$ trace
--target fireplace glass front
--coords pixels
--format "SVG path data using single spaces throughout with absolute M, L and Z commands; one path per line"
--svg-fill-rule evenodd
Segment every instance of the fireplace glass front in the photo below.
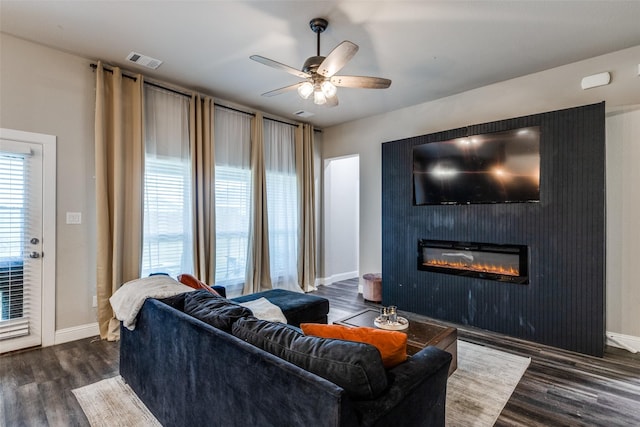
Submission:
M 528 284 L 528 247 L 523 245 L 505 245 L 420 239 L 418 243 L 418 270 L 472 277 L 521 284 Z

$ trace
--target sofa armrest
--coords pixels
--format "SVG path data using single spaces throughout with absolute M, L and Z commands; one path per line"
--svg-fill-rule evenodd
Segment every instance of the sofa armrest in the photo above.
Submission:
M 446 389 L 449 367 L 452 355 L 433 346 L 428 346 L 412 356 L 405 362 L 389 370 L 389 379 L 390 385 L 384 394 L 373 400 L 354 403 L 361 415 L 362 425 L 371 426 L 397 424 L 400 419 L 403 426 L 444 426 L 445 414 Z

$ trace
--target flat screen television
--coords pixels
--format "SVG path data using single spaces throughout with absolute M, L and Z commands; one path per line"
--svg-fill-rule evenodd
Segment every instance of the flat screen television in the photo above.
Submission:
M 415 205 L 514 203 L 539 202 L 540 198 L 540 127 L 534 126 L 498 132 L 474 135 L 443 141 L 427 143 L 413 146 L 413 192 Z

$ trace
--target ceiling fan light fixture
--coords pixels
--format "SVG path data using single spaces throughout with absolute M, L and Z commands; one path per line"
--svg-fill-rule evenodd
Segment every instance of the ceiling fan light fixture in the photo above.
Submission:
M 315 90 L 314 93 L 314 103 L 317 105 L 322 105 L 326 103 L 327 101 L 326 97 L 322 90 Z
M 314 87 L 312 83 L 308 82 L 304 82 L 303 84 L 299 86 L 297 90 L 299 95 L 304 99 L 308 99 L 314 91 Z
M 326 98 L 331 98 L 336 95 L 337 91 L 337 87 L 328 80 L 324 80 L 321 85 L 321 89 L 324 94 Z

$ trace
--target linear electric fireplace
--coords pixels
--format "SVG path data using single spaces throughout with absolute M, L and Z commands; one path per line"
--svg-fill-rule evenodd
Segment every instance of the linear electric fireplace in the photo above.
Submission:
M 417 265 L 419 270 L 486 279 L 519 284 L 529 284 L 528 269 L 528 247 L 523 245 L 502 245 L 483 243 L 461 242 L 419 239 L 418 244 L 418 252 Z

